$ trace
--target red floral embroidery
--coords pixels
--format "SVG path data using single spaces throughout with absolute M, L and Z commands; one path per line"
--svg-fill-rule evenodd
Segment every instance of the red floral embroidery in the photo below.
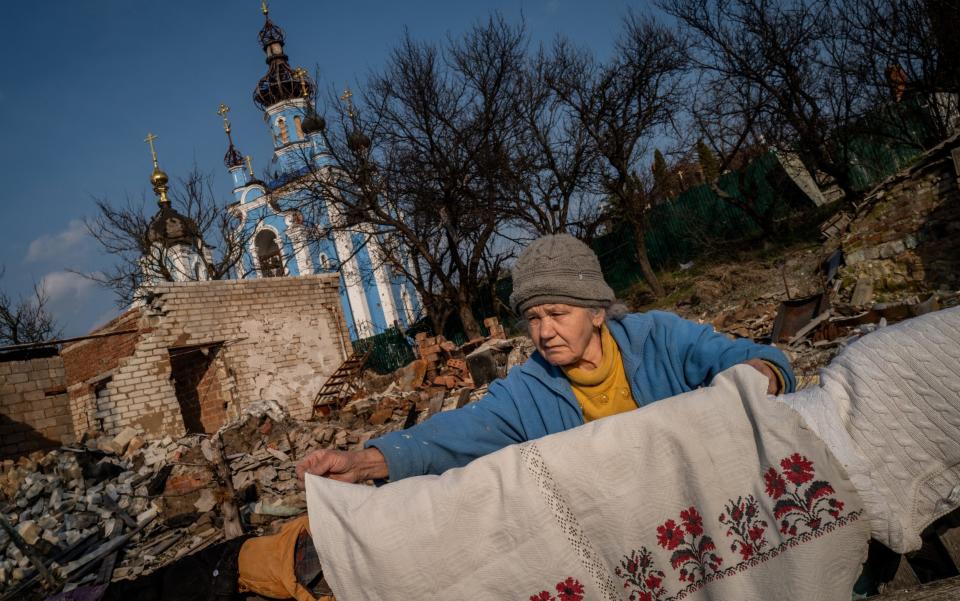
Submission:
M 565 581 L 556 585 L 558 601 L 582 601 L 584 592 L 584 587 L 576 580 L 569 576 Z
M 784 471 L 784 476 L 796 485 L 800 485 L 811 480 L 814 476 L 813 463 L 806 458 L 797 453 L 795 453 L 788 458 L 781 460 L 780 464 Z
M 672 520 L 668 520 L 657 528 L 657 534 L 658 544 L 662 547 L 668 550 L 673 550 L 683 541 L 684 533 L 682 529 Z
M 529 601 L 582 601 L 584 596 L 584 587 L 579 581 L 571 577 L 567 577 L 564 581 L 559 582 L 555 586 L 557 593 L 556 597 L 549 592 L 545 590 L 529 597 Z
M 765 534 L 768 525 L 766 521 L 760 518 L 759 504 L 752 494 L 745 497 L 739 497 L 735 500 L 730 500 L 725 507 L 726 512 L 719 516 L 720 523 L 728 526 L 726 535 L 734 539 L 730 547 L 732 551 L 739 552 L 743 560 L 748 560 L 756 553 L 762 552 L 768 543 Z M 768 484 L 768 492 L 770 488 Z
M 657 601 L 664 597 L 666 591 L 662 585 L 665 575 L 661 570 L 655 569 L 651 552 L 644 547 L 637 551 L 631 551 L 630 555 L 623 558 L 620 566 L 615 568 L 615 574 L 619 577 L 624 579 L 624 588 L 631 589 L 628 599 L 632 601 Z
M 781 460 L 780 465 L 783 470 L 782 474 L 778 474 L 774 468 L 770 468 L 765 477 L 767 484 L 767 494 L 776 501 L 773 508 L 774 518 L 779 521 L 779 529 L 782 534 L 794 536 L 798 533 L 798 526 L 804 526 L 810 531 L 817 531 L 823 527 L 826 518 L 838 519 L 844 503 L 830 496 L 835 494 L 835 489 L 827 482 L 814 480 L 815 472 L 813 462 L 797 453 Z M 779 478 L 782 482 L 784 477 L 792 483 L 792 490 L 786 490 L 786 482 L 782 491 L 770 484 Z
M 686 531 L 695 536 L 700 536 L 703 532 L 703 519 L 694 507 L 690 507 L 680 513 L 681 520 Z
M 786 490 L 786 484 L 784 480 L 776 470 L 777 469 L 771 467 L 764 476 L 766 488 L 766 494 L 775 500 L 784 494 Z
M 655 568 L 653 555 L 645 546 L 624 556 L 614 573 L 622 579 L 630 601 L 675 601 L 701 589 L 709 583 L 741 572 L 777 556 L 790 548 L 830 533 L 862 517 L 862 510 L 842 514 L 845 504 L 836 497 L 836 492 L 829 482 L 816 479 L 815 463 L 797 452 L 779 461 L 779 468 L 771 467 L 762 473 L 767 497 L 773 500 L 772 508 L 766 499 L 758 499 L 752 494 L 728 501 L 718 521 L 727 528 L 731 552 L 739 554 L 740 560 L 735 559 L 722 569 L 723 559 L 716 551 L 710 524 L 705 525 L 702 516 L 694 505 L 681 510 L 678 519 L 666 519 L 656 530 L 657 545 L 671 553 L 668 559 L 683 587 L 671 597 L 664 586 L 665 573 Z M 770 541 L 767 536 L 771 526 L 778 526 L 784 537 Z M 566 601 L 565 597 L 555 598 L 530 598 L 534 601 Z
M 711 538 L 703 534 L 702 519 L 694 506 L 681 512 L 681 520 L 688 529 L 687 533 L 672 520 L 666 522 L 657 529 L 658 535 L 658 544 L 665 549 L 674 551 L 670 559 L 671 565 L 675 570 L 679 568 L 679 580 L 693 583 L 698 582 L 705 578 L 708 569 L 715 572 L 722 563 L 722 558 L 715 553 L 716 548 Z M 690 534 L 689 541 L 685 535 Z
M 663 576 L 658 576 L 654 574 L 650 574 L 644 581 L 644 583 L 648 589 L 657 589 L 661 587 Z
M 837 519 L 844 507 L 844 502 L 831 498 L 828 502 L 828 506 L 832 508 L 827 512 L 835 519 Z

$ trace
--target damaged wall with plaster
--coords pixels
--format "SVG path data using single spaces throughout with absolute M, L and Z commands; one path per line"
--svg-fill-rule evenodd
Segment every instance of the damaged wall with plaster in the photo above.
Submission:
M 351 347 L 338 296 L 339 281 L 337 275 L 311 275 L 295 277 L 177 283 L 156 286 L 147 302 L 97 332 L 121 331 L 135 324 L 137 333 L 88 340 L 67 346 L 62 350 L 75 430 L 79 433 L 94 429 L 113 434 L 128 426 L 142 430 L 147 436 L 180 435 L 186 432 L 213 432 L 250 402 L 262 399 L 279 401 L 295 418 L 309 418 L 314 397 L 328 376 L 339 367 Z

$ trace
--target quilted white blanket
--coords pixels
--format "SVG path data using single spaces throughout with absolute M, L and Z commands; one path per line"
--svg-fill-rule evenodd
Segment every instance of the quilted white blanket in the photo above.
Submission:
M 327 578 L 339 601 L 382 599 L 517 599 L 537 601 L 722 599 L 726 600 L 819 599 L 848 600 L 866 550 L 869 531 L 860 498 L 838 462 L 794 410 L 765 396 L 767 380 L 751 367 L 739 366 L 718 375 L 711 386 L 545 438 L 504 449 L 444 475 L 413 478 L 375 488 L 307 476 L 310 529 Z

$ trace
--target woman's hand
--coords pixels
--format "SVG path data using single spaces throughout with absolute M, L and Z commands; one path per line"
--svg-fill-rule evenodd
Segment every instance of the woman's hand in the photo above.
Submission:
M 769 383 L 768 385 L 767 394 L 773 395 L 781 393 L 781 380 L 770 366 L 765 361 L 758 359 L 751 359 L 744 362 L 744 363 L 753 367 L 768 378 Z
M 376 479 L 387 478 L 389 474 L 386 461 L 382 453 L 373 447 L 357 451 L 317 450 L 303 458 L 297 465 L 296 470 L 297 477 L 302 485 L 306 473 L 341 481 L 354 483 L 370 479 Z

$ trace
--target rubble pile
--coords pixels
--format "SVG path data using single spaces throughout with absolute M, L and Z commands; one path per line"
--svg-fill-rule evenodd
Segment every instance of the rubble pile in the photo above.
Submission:
M 695 277 L 672 309 L 682 316 L 703 323 L 710 323 L 717 331 L 763 343 L 775 343 L 791 360 L 799 389 L 819 382 L 818 371 L 851 342 L 877 328 L 928 312 L 960 304 L 960 293 L 944 290 L 919 294 L 905 289 L 899 294 L 889 291 L 880 298 L 885 302 L 875 302 L 872 294 L 863 284 L 851 286 L 843 277 L 843 253 L 831 243 L 795 249 L 778 262 L 742 261 L 734 265 L 716 265 Z
M 484 324 L 490 333 L 488 338 L 474 338 L 459 346 L 440 335 L 432 338 L 425 333 L 417 333 L 416 338 L 415 352 L 418 359 L 425 362 L 424 382 L 429 386 L 451 389 L 461 387 L 472 387 L 484 384 L 487 380 L 474 383 L 474 375 L 467 363 L 466 357 L 481 346 L 488 345 L 494 341 L 506 341 L 505 331 L 496 317 L 484 319 Z
M 461 407 L 482 397 L 486 392 L 488 383 L 497 378 L 505 376 L 509 369 L 525 361 L 534 350 L 529 338 L 521 337 L 509 340 L 493 337 L 457 346 L 438 337 L 420 344 L 420 358 L 384 377 L 366 372 L 360 394 L 336 411 L 317 419 L 318 437 L 324 447 L 343 449 L 361 448 L 366 441 L 386 433 L 420 423 L 437 413 Z M 424 348 L 437 351 L 424 353 Z
M 269 534 L 272 524 L 306 512 L 305 494 L 297 487 L 295 467 L 298 460 L 315 449 L 359 449 L 371 438 L 418 423 L 441 411 L 454 409 L 482 397 L 487 385 L 473 388 L 472 379 L 462 378 L 463 385 L 450 388 L 436 378 L 449 374 L 448 367 L 422 358 L 388 376 L 366 376 L 357 397 L 333 413 L 310 422 L 294 420 L 275 402 L 259 401 L 246 408 L 242 416 L 212 435 L 193 434 L 180 438 L 148 441 L 136 430 L 128 427 L 115 436 L 89 435 L 81 444 L 0 463 L 0 522 L 10 527 L 0 530 L 0 600 L 40 599 L 58 589 L 145 575 L 184 556 L 243 533 Z M 528 340 L 522 338 L 511 341 L 492 339 L 473 346 L 474 360 L 459 346 L 448 352 L 461 356 L 465 366 L 456 368 L 468 376 L 467 360 L 493 366 L 495 378 L 526 359 L 533 350 Z

